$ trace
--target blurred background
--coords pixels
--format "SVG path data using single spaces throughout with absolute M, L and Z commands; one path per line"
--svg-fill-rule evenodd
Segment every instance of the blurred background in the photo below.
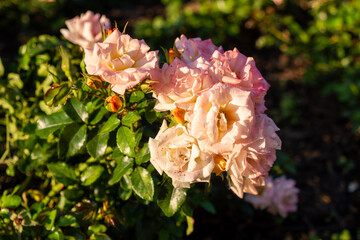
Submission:
M 278 133 L 283 143 L 282 151 L 278 151 L 276 162 L 271 172 L 272 176 L 283 175 L 296 180 L 296 186 L 300 189 L 298 211 L 283 219 L 263 211 L 254 210 L 226 188 L 221 179 L 214 179 L 210 198 L 215 208 L 199 208 L 194 212 L 195 225 L 194 232 L 185 239 L 360 239 L 360 192 L 359 188 L 360 154 L 360 0 L 207 0 L 137 0 L 127 1 L 105 0 L 0 0 L 0 56 L 6 69 L 17 68 L 18 48 L 32 37 L 44 34 L 60 36 L 60 28 L 64 28 L 66 20 L 89 10 L 106 15 L 112 22 L 116 21 L 120 30 L 128 22 L 126 32 L 135 38 L 143 39 L 153 50 L 172 47 L 176 37 L 184 34 L 189 38 L 211 39 L 215 45 L 221 45 L 226 51 L 236 47 L 244 55 L 253 57 L 259 70 L 271 86 L 266 97 L 267 113 L 281 129 Z

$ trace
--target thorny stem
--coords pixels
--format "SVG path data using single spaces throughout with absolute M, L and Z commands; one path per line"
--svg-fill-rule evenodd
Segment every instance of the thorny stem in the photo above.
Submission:
M 95 97 L 97 97 L 105 101 L 106 101 L 106 99 L 100 96 L 90 92 L 86 92 Z
M 6 120 L 6 149 L 2 156 L 0 160 L 0 164 L 3 164 L 7 156 L 9 155 L 10 151 L 10 141 L 9 124 L 9 116 L 7 112 L 5 116 Z

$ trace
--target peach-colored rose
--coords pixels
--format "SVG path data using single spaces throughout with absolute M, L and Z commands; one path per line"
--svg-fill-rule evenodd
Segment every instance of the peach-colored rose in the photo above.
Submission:
M 96 43 L 93 49 L 85 49 L 85 56 L 84 60 L 86 65 L 87 72 L 92 75 L 98 75 L 105 81 L 110 83 L 113 91 L 119 94 L 124 94 L 125 90 L 133 87 L 145 79 L 149 76 L 149 71 L 158 67 L 158 56 L 156 51 L 149 52 L 150 47 L 142 40 L 132 39 L 129 35 L 120 33 L 119 30 L 116 30 L 108 36 L 103 43 Z
M 292 179 L 287 179 L 284 175 L 274 180 L 270 177 L 266 180 L 266 184 L 262 192 L 258 195 L 252 195 L 250 194 L 246 195 L 245 200 L 251 203 L 255 208 L 260 209 L 267 209 L 267 211 L 273 214 L 279 214 L 284 218 L 291 212 L 295 212 L 297 209 L 298 196 L 299 190 L 295 186 L 295 181 Z
M 217 81 L 233 85 L 240 88 L 251 91 L 255 95 L 256 113 L 263 113 L 266 109 L 264 105 L 264 97 L 267 91 L 270 86 L 264 78 L 256 67 L 255 62 L 252 57 L 247 57 L 242 54 L 234 47 L 234 50 L 223 53 L 215 51 L 212 56 L 211 61 L 213 64 L 210 70 L 214 77 Z
M 257 194 L 256 186 L 257 187 L 264 185 L 264 179 L 276 159 L 276 150 L 281 148 L 281 142 L 275 131 L 279 130 L 273 121 L 264 114 L 255 115 L 255 124 L 250 137 L 245 141 L 236 144 L 232 153 L 231 153 L 227 162 L 226 170 L 228 173 L 228 179 L 230 187 L 238 196 L 242 197 L 244 191 L 249 193 Z
M 210 77 L 208 73 L 209 63 L 201 57 L 189 64 L 187 64 L 178 58 L 175 58 L 170 65 L 164 64 L 161 70 L 157 69 L 151 71 L 151 78 L 154 82 L 153 87 L 157 101 L 155 108 L 158 111 L 163 111 L 176 109 L 176 107 L 188 110 L 193 109 L 198 92 L 209 88 L 213 86 L 214 82 Z
M 181 37 L 176 39 L 175 41 L 175 45 L 177 49 L 181 54 L 181 59 L 187 63 L 189 63 L 195 60 L 200 57 L 204 58 L 206 60 L 210 60 L 210 58 L 215 50 L 218 50 L 219 52 L 223 52 L 222 46 L 218 47 L 216 46 L 212 43 L 211 39 L 203 40 L 199 38 L 192 38 L 188 39 L 183 35 L 181 35 Z
M 232 152 L 235 144 L 250 137 L 254 122 L 254 105 L 251 92 L 240 89 L 227 84 L 217 83 L 211 88 L 205 91 L 201 92 L 197 98 L 191 119 L 189 119 L 189 126 L 191 134 L 196 137 L 202 150 L 216 154 L 228 153 Z
M 103 29 L 107 29 L 111 27 L 110 20 L 103 15 L 100 18 L 100 14 L 95 14 L 91 11 L 87 11 L 85 14 L 81 14 L 81 17 L 77 16 L 72 19 L 66 21 L 65 23 L 68 29 L 61 29 L 60 31 L 65 38 L 75 44 L 79 45 L 83 48 L 92 48 L 96 42 L 102 41 L 101 25 Z
M 180 124 L 170 128 L 168 128 L 165 119 L 155 139 L 149 138 L 149 147 L 151 155 L 151 162 L 157 171 L 161 174 L 165 172 L 172 180 L 174 187 L 189 188 L 191 183 L 200 182 L 208 182 L 210 178 L 214 165 L 213 158 L 211 154 L 201 151 L 195 138 L 190 135 L 185 127 Z

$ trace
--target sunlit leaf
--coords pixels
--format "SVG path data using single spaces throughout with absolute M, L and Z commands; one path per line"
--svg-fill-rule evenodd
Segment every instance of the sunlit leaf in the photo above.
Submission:
M 168 178 L 165 183 L 161 185 L 160 191 L 158 196 L 157 203 L 167 217 L 174 215 L 184 202 L 186 198 L 186 189 L 180 188 L 174 188 L 172 184 L 171 179 Z
M 122 119 L 122 124 L 128 126 L 129 126 L 141 119 L 140 115 L 136 112 L 128 112 Z
M 116 114 L 113 114 L 105 123 L 100 129 L 98 133 L 99 134 L 109 133 L 114 130 L 119 126 L 120 122 Z
M 119 128 L 117 134 L 117 145 L 122 153 L 131 157 L 135 157 L 135 153 L 134 149 L 136 141 L 135 143 L 135 140 L 134 133 L 128 128 L 124 126 L 123 126 Z
M 63 162 L 58 162 L 56 163 L 51 163 L 47 165 L 48 169 L 57 180 L 65 185 L 71 185 L 76 183 L 77 181 L 77 179 L 74 170 L 65 163 Z
M 81 176 L 82 185 L 87 186 L 91 185 L 92 184 L 97 180 L 99 179 L 104 170 L 104 169 L 102 166 L 98 165 L 93 165 L 95 166 L 91 166 L 86 169 L 85 172 L 82 173 Z
M 107 133 L 103 134 L 98 134 L 89 141 L 88 142 L 86 146 L 87 148 L 88 153 L 94 158 L 97 159 L 101 157 L 105 154 L 109 137 L 109 134 Z
M 62 131 L 60 135 L 60 137 L 58 151 L 59 158 L 65 157 L 63 156 L 69 157 L 73 156 L 79 152 L 84 145 L 86 138 L 87 126 L 74 123 L 74 124 L 67 125 Z
M 78 122 L 86 122 L 88 118 L 88 113 L 85 105 L 76 98 L 71 98 L 63 107 L 63 108 L 66 113 L 73 121 Z
M 120 181 L 122 177 L 128 170 L 129 169 L 133 167 L 134 160 L 133 159 L 126 156 L 125 156 L 116 161 L 117 164 L 108 183 L 110 185 L 112 185 Z
M 153 200 L 154 190 L 154 184 L 151 176 L 149 172 L 145 169 L 141 167 L 136 167 L 131 176 L 132 187 L 135 193 L 140 197 L 145 200 L 151 201 Z
M 37 135 L 42 138 L 46 138 L 51 134 L 57 130 L 65 126 L 66 125 L 73 123 L 73 120 L 67 116 L 64 111 L 63 113 L 62 111 L 49 115 L 43 117 L 38 120 L 37 125 L 36 135 Z

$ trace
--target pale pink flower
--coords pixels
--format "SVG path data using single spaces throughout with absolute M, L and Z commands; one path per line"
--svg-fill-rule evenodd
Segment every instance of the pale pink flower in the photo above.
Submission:
M 298 196 L 299 190 L 295 186 L 295 181 L 292 179 L 287 179 L 284 175 L 274 180 L 270 176 L 266 181 L 266 185 L 258 195 L 253 195 L 249 194 L 245 196 L 245 200 L 249 202 L 257 209 L 267 209 L 267 211 L 273 214 L 279 214 L 284 218 L 291 212 L 295 212 L 297 209 Z
M 256 187 L 262 186 L 264 183 L 264 176 L 267 176 L 268 172 L 276 159 L 276 150 L 281 148 L 281 142 L 276 132 L 279 130 L 273 121 L 263 113 L 255 116 L 255 125 L 251 132 L 251 136 L 247 140 L 235 145 L 234 149 L 227 162 L 226 170 L 228 174 L 229 187 L 241 198 L 244 192 L 255 194 L 257 193 Z
M 240 89 L 227 84 L 217 83 L 211 88 L 200 93 L 197 98 L 191 119 L 189 119 L 189 126 L 191 134 L 196 137 L 202 150 L 217 154 L 229 153 L 233 151 L 233 147 L 238 142 L 250 138 L 252 128 L 254 123 L 254 105 L 251 92 Z
M 273 203 L 268 209 L 268 211 L 274 214 L 279 213 L 282 217 L 286 217 L 288 213 L 297 211 L 298 195 L 299 191 L 300 190 L 295 187 L 295 181 L 292 179 L 287 179 L 283 176 L 274 180 L 274 191 L 275 193 L 273 197 Z
M 253 58 L 242 55 L 235 47 L 234 50 L 223 53 L 215 51 L 212 56 L 211 61 L 213 64 L 210 70 L 214 77 L 220 82 L 227 83 L 245 90 L 251 91 L 255 95 L 256 113 L 263 113 L 266 109 L 264 105 L 264 97 L 267 91 L 270 86 L 267 82 L 262 76 L 256 66 Z
M 255 209 L 259 209 L 263 210 L 271 206 L 275 192 L 273 180 L 271 176 L 265 180 L 265 183 L 263 187 L 259 188 L 261 190 L 257 191 L 260 193 L 256 193 L 246 194 L 244 200 L 250 203 L 254 206 Z M 259 195 L 254 195 L 254 194 L 258 194 Z
M 215 50 L 216 50 L 222 53 L 223 51 L 222 46 L 218 47 L 213 44 L 211 40 L 212 39 L 202 40 L 199 38 L 192 38 L 188 39 L 183 35 L 181 35 L 181 37 L 176 39 L 175 41 L 175 45 L 177 49 L 181 54 L 181 59 L 187 63 L 189 63 L 195 60 L 200 57 L 201 57 L 208 61 L 212 55 Z
M 214 167 L 213 157 L 210 153 L 202 152 L 199 148 L 196 139 L 190 135 L 185 127 L 180 124 L 170 128 L 168 128 L 165 119 L 155 139 L 149 138 L 149 147 L 151 155 L 150 161 L 158 172 L 161 174 L 165 172 L 168 176 L 172 178 L 173 186 L 181 188 L 189 188 L 191 183 L 200 182 L 208 182 Z
M 143 40 L 133 39 L 128 34 L 121 34 L 119 30 L 115 30 L 101 43 L 96 43 L 93 49 L 85 49 L 85 56 L 84 60 L 86 65 L 86 69 L 89 74 L 100 76 L 105 81 L 110 83 L 113 91 L 119 94 L 124 94 L 125 90 L 133 87 L 148 77 L 150 70 L 154 69 L 158 67 L 158 56 L 156 51 L 149 52 L 149 47 Z
M 164 64 L 161 70 L 157 69 L 151 71 L 151 78 L 153 82 L 153 87 L 157 101 L 155 106 L 155 110 L 160 111 L 172 110 L 178 107 L 182 109 L 191 110 L 193 109 L 198 92 L 210 88 L 214 85 L 214 81 L 210 77 L 208 73 L 209 63 L 200 57 L 188 65 L 176 57 L 170 65 Z
M 65 38 L 71 42 L 75 44 L 79 45 L 83 48 L 92 48 L 96 42 L 102 41 L 101 26 L 103 29 L 107 29 L 111 27 L 110 21 L 104 14 L 100 17 L 99 13 L 95 14 L 91 11 L 87 11 L 84 15 L 84 13 L 69 20 L 65 21 L 65 23 L 68 29 L 61 29 L 60 31 Z

